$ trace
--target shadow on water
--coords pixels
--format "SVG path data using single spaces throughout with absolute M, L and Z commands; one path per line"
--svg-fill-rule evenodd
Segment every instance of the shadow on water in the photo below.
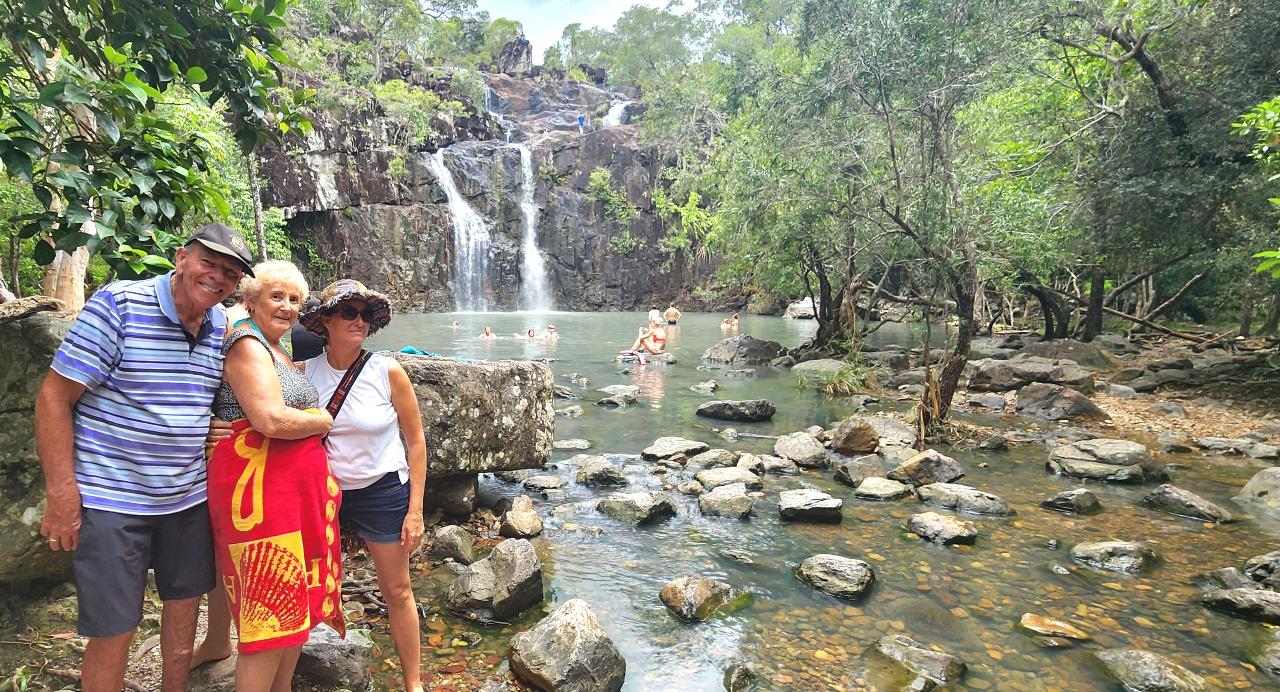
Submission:
M 606 491 L 575 485 L 570 450 L 553 453 L 551 471 L 568 479 L 564 498 L 553 502 L 534 497 L 547 529 L 535 542 L 543 558 L 550 607 L 575 597 L 588 601 L 628 662 L 626 690 L 720 690 L 722 670 L 733 660 L 754 666 L 771 689 L 855 689 L 855 679 L 883 686 L 899 673 L 870 651 L 878 637 L 898 631 L 958 655 L 970 665 L 962 689 L 1037 690 L 1111 689 L 1090 655 L 1101 647 L 1132 646 L 1159 652 L 1207 677 L 1210 687 L 1268 686 L 1271 680 L 1242 664 L 1270 638 L 1267 628 L 1211 612 L 1196 604 L 1198 572 L 1233 565 L 1275 548 L 1276 527 L 1251 520 L 1216 526 L 1150 511 L 1138 503 L 1149 487 L 1090 484 L 1106 511 L 1093 517 L 1071 517 L 1039 509 L 1039 500 L 1078 483 L 1045 473 L 1046 448 L 1033 444 L 999 453 L 943 449 L 965 465 L 965 482 L 1001 496 L 1018 512 L 1009 519 L 974 518 L 981 532 L 976 546 L 941 547 L 922 542 L 903 528 L 909 516 L 924 509 L 915 500 L 880 503 L 858 500 L 828 472 L 769 478 L 750 522 L 703 518 L 694 499 L 671 492 L 680 515 L 656 526 L 627 528 L 593 511 L 593 502 Z M 729 444 L 715 432 L 724 424 L 695 417 L 696 405 L 711 399 L 769 398 L 779 410 L 771 422 L 732 424 L 740 431 L 773 436 L 844 418 L 849 405 L 798 386 L 794 374 L 760 365 L 750 377 L 728 377 L 726 368 L 702 369 L 701 352 L 721 338 L 720 315 L 691 314 L 669 331 L 668 342 L 678 364 L 637 366 L 614 361 L 645 319 L 642 313 L 401 314 L 370 342 L 377 349 L 409 345 L 455 358 L 548 359 L 558 382 L 581 395 L 584 412 L 580 418 L 557 418 L 556 439 L 587 438 L 593 454 L 615 455 L 634 491 L 673 485 L 686 474 L 658 475 L 636 455 L 658 437 L 673 434 L 752 454 L 771 451 L 772 440 L 744 438 Z M 680 623 L 665 610 L 657 595 L 664 582 L 690 573 L 718 577 L 752 594 L 748 606 L 695 625 Z M 801 584 L 792 576 L 795 565 L 815 553 L 834 553 L 868 561 L 878 582 L 871 596 L 856 604 L 832 599 Z M 1246 461 L 1183 454 L 1171 472 L 1175 483 L 1235 511 L 1229 498 L 1259 467 Z M 1145 540 L 1161 555 L 1159 565 L 1138 577 L 1101 572 L 1073 563 L 1067 551 L 1078 541 Z M 846 500 L 840 525 L 784 525 L 776 516 L 779 490 L 814 487 Z M 1069 649 L 1043 649 L 1016 624 L 1027 611 L 1067 620 L 1093 634 L 1093 639 Z M 816 324 L 747 315 L 738 332 L 794 346 L 811 335 Z M 614 383 L 639 386 L 638 405 L 617 410 L 591 405 L 606 394 L 595 390 Z M 493 658 L 505 656 L 508 635 L 537 621 L 533 612 L 509 630 L 488 632 L 481 646 Z M 919 344 L 923 331 L 890 324 L 873 336 L 873 343 Z M 557 342 L 512 337 L 550 323 L 563 335 Z M 452 577 L 437 569 L 418 591 L 429 599 Z M 486 491 L 511 497 L 524 491 L 518 485 L 487 479 Z M 721 386 L 712 396 L 692 391 L 688 387 L 713 377 Z M 502 338 L 487 342 L 475 338 L 487 324 Z M 1029 427 L 987 416 L 982 424 Z M 570 376 L 588 378 L 586 387 L 570 383 Z

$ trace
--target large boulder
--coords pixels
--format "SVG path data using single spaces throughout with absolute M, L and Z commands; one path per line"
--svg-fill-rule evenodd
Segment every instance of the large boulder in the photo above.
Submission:
M 1206 606 L 1240 618 L 1280 626 L 1280 593 L 1266 589 L 1248 588 L 1236 588 L 1208 591 L 1200 597 L 1200 602 Z
M 842 520 L 842 501 L 820 491 L 811 489 L 783 490 L 779 495 L 779 513 L 783 521 L 838 523 Z
M 0 359 L 5 365 L 0 371 L 0 584 L 31 579 L 70 578 L 70 552 L 51 552 L 38 531 L 45 507 L 43 475 L 35 447 L 34 430 L 34 405 L 36 394 L 47 372 L 54 353 L 71 326 L 69 320 L 47 312 L 0 323 Z
M 1142 482 L 1148 480 L 1158 480 L 1167 477 L 1163 464 L 1156 461 L 1145 446 L 1132 441 L 1104 438 L 1094 438 L 1057 446 L 1051 452 L 1046 466 L 1058 474 L 1076 478 L 1121 482 Z
M 825 447 L 812 436 L 806 432 L 801 431 L 779 437 L 774 444 L 774 453 L 783 458 L 790 459 L 802 468 L 821 468 L 829 465 Z
M 925 512 L 912 515 L 908 520 L 907 529 L 928 541 L 944 545 L 961 544 L 973 544 L 979 532 L 974 522 L 947 515 L 943 515 L 935 512 Z
M 841 421 L 831 433 L 831 449 L 836 452 L 847 455 L 864 454 L 875 452 L 879 445 L 879 435 L 874 426 L 866 420 L 858 416 L 854 416 Z
M 692 456 L 708 450 L 710 446 L 705 443 L 678 437 L 662 437 L 657 439 L 648 447 L 642 450 L 642 458 L 652 460 L 669 458 L 681 454 L 688 456 Z
M 820 591 L 839 598 L 848 599 L 858 599 L 865 595 L 874 584 L 875 576 L 869 564 L 861 560 L 830 554 L 818 554 L 805 559 L 796 569 L 796 575 L 802 581 Z
M 886 478 L 919 487 L 935 483 L 949 483 L 965 476 L 963 469 L 957 461 L 934 450 L 930 449 L 917 454 L 890 471 Z
M 835 481 L 857 488 L 865 479 L 872 477 L 882 477 L 893 467 L 886 464 L 884 458 L 876 454 L 866 454 L 852 459 L 837 461 L 834 476 Z
M 788 303 L 783 314 L 784 318 L 799 319 L 816 319 L 818 301 L 815 298 L 807 297 Z
M 967 668 L 965 663 L 953 655 L 936 651 L 904 635 L 892 634 L 880 638 L 875 645 L 876 650 L 913 673 L 930 681 L 932 685 L 912 685 L 909 689 L 930 689 L 937 685 L 944 685 L 958 681 L 965 675 Z
M 1007 360 L 992 360 L 974 361 L 970 364 L 975 368 L 969 378 L 968 389 L 975 391 L 1006 391 L 1018 389 L 1035 382 L 1066 385 L 1084 391 L 1091 391 L 1094 381 L 1091 374 L 1070 360 L 1057 361 L 1031 356 L 1018 356 Z
M 707 516 L 727 517 L 739 519 L 746 519 L 751 515 L 754 501 L 746 492 L 746 486 L 740 482 L 726 485 L 721 485 L 699 496 L 698 503 L 700 511 Z
M 1088 398 L 1076 390 L 1060 385 L 1041 383 L 1032 383 L 1018 390 L 1015 407 L 1019 413 L 1051 420 L 1080 419 L 1108 420 L 1109 416 Z
M 783 350 L 781 344 L 776 342 L 756 339 L 748 335 L 741 335 L 725 339 L 713 345 L 704 352 L 703 359 L 718 362 L 741 364 L 764 364 L 778 357 Z
M 676 514 L 676 507 L 665 493 L 657 492 L 637 492 L 635 493 L 614 493 L 600 500 L 597 504 L 598 511 L 621 522 L 632 525 L 641 525 L 669 518 Z
M 1205 682 L 1200 676 L 1154 653 L 1139 649 L 1116 648 L 1099 651 L 1095 655 L 1112 675 L 1122 684 L 1125 689 L 1143 692 L 1198 692 L 1205 689 Z
M 912 494 L 911 486 L 892 480 L 876 476 L 872 476 L 864 479 L 859 483 L 854 491 L 855 496 L 862 499 L 877 500 L 890 500 L 908 496 Z
M 1143 498 L 1143 503 L 1155 509 L 1177 515 L 1184 516 L 1214 523 L 1224 523 L 1233 521 L 1232 515 L 1226 510 L 1200 496 L 1170 484 L 1162 484 Z
M 593 486 L 627 486 L 629 482 L 619 469 L 602 456 L 590 456 L 585 458 L 575 475 L 575 482 L 580 485 Z
M 341 637 L 334 629 L 323 623 L 311 630 L 298 658 L 295 673 L 309 683 L 323 689 L 340 689 L 359 690 L 369 688 L 373 659 L 373 642 L 363 631 L 349 630 Z
M 1253 581 L 1258 583 L 1267 588 L 1275 590 L 1280 589 L 1280 551 L 1275 551 L 1251 558 L 1245 562 L 1244 574 Z
M 755 399 L 738 401 L 710 401 L 699 405 L 696 411 L 696 415 L 722 420 L 745 422 L 757 422 L 771 419 L 776 411 L 774 404 L 766 399 Z
M 737 465 L 739 456 L 726 449 L 715 448 L 689 457 L 688 462 L 690 466 L 700 467 L 705 469 L 721 467 L 729 467 Z
M 1106 541 L 1104 542 L 1086 542 L 1075 545 L 1070 552 L 1072 559 L 1098 568 L 1123 573 L 1136 574 L 1155 562 L 1157 558 L 1156 554 L 1143 542 Z
M 477 614 L 492 618 L 507 619 L 543 601 L 543 582 L 540 562 L 532 545 L 525 539 L 508 539 L 498 544 L 487 557 L 468 566 L 445 591 L 445 602 L 454 610 Z
M 1015 514 L 1005 501 L 997 496 L 967 486 L 950 483 L 935 483 L 917 487 L 916 492 L 925 503 L 967 513 L 991 516 L 1011 516 Z
M 821 386 L 830 381 L 843 369 L 849 367 L 849 363 L 841 360 L 822 358 L 818 358 L 799 363 L 792 368 L 792 374 L 802 378 L 811 386 Z
M 426 486 L 424 494 L 424 506 L 429 511 L 439 510 L 448 515 L 456 517 L 467 517 L 474 511 L 478 492 L 478 474 L 462 474 L 430 479 Z M 501 471 L 497 473 L 507 473 L 507 471 Z
M 670 611 L 682 619 L 688 621 L 702 621 L 710 617 L 717 609 L 738 597 L 738 592 L 730 585 L 715 579 L 696 576 L 685 576 L 665 584 L 660 592 L 660 598 Z
M 1232 500 L 1250 509 L 1273 520 L 1280 519 L 1280 467 L 1272 467 L 1258 471 Z
M 742 484 L 748 489 L 763 489 L 763 483 L 757 475 L 746 469 L 736 466 L 731 467 L 720 467 L 703 470 L 695 474 L 695 480 L 705 488 L 709 490 L 722 486 L 736 484 Z
M 511 669 L 520 680 L 540 690 L 562 692 L 616 692 L 621 689 L 625 678 L 626 662 L 601 626 L 586 602 L 580 599 L 572 599 L 559 606 L 533 628 L 517 634 L 511 639 L 510 650 Z
M 1096 497 L 1090 490 L 1083 488 L 1076 488 L 1071 490 L 1061 492 L 1041 502 L 1040 506 L 1047 509 L 1066 513 L 1088 515 L 1095 514 L 1102 511 L 1102 507 Z
M 496 62 L 497 71 L 512 76 L 520 76 L 529 72 L 532 68 L 532 45 L 524 36 L 520 35 L 504 44 L 501 49 Z
M 1029 343 L 1017 352 L 1021 354 L 1053 360 L 1070 360 L 1085 368 L 1096 370 L 1109 370 L 1121 362 L 1094 342 L 1082 342 L 1070 339 L 1057 339 L 1050 341 L 1038 341 Z

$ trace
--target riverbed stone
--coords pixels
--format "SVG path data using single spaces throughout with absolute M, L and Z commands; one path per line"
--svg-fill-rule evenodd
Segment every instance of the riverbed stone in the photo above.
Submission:
M 968 404 L 972 407 L 984 408 L 999 411 L 1003 410 L 1006 404 L 1006 400 L 1004 396 L 994 393 L 987 393 L 981 394 L 968 395 L 967 400 Z
M 500 528 L 500 535 L 511 538 L 531 538 L 540 534 L 543 530 L 543 524 L 539 515 L 534 509 L 531 498 L 525 495 L 520 495 L 512 499 L 511 507 L 502 516 Z
M 838 453 L 847 455 L 866 454 L 875 452 L 879 444 L 879 435 L 874 426 L 858 415 L 842 420 L 831 433 L 831 449 Z
M 722 685 L 725 692 L 745 692 L 754 688 L 757 682 L 758 677 L 754 670 L 747 664 L 743 662 L 733 662 L 726 669 L 722 678 Z
M 718 486 L 700 495 L 698 501 L 700 511 L 706 516 L 745 519 L 751 515 L 754 503 L 754 499 L 746 494 L 746 486 L 741 482 Z
M 1196 582 L 1206 590 L 1212 590 L 1246 588 L 1262 588 L 1262 585 L 1254 581 L 1248 576 L 1235 567 L 1227 567 L 1201 573 L 1196 576 Z
M 886 478 L 875 476 L 870 476 L 863 479 L 855 488 L 854 495 L 859 498 L 873 500 L 890 500 L 905 497 L 912 494 L 911 486 Z
M 989 516 L 1011 516 L 1015 513 L 1004 500 L 995 495 L 981 491 L 971 487 L 952 483 L 934 483 L 916 487 L 916 492 L 922 501 L 928 504 L 942 507 L 960 512 Z
M 825 358 L 815 358 L 795 364 L 792 368 L 792 373 L 802 378 L 809 387 L 821 386 L 838 375 L 841 370 L 851 366 L 847 361 Z
M 1203 605 L 1239 618 L 1274 625 L 1280 625 L 1280 593 L 1268 589 L 1246 588 L 1207 591 L 1200 596 L 1200 601 Z
M 1102 542 L 1085 542 L 1075 545 L 1070 552 L 1072 559 L 1097 568 L 1123 573 L 1136 574 L 1154 563 L 1158 557 L 1144 542 L 1104 541 Z
M 711 578 L 692 575 L 679 578 L 665 584 L 659 594 L 660 598 L 670 611 L 685 621 L 702 621 L 707 619 L 719 608 L 737 598 L 739 594 L 730 584 Z
M 758 455 L 757 457 L 760 461 L 763 472 L 767 474 L 788 475 L 796 475 L 801 472 L 797 464 L 791 460 L 772 455 Z
M 1071 477 L 1118 482 L 1138 482 L 1167 478 L 1163 465 L 1156 461 L 1145 446 L 1133 441 L 1103 438 L 1094 438 L 1057 446 L 1051 451 L 1047 467 L 1059 474 Z
M 635 395 L 627 394 L 620 394 L 603 398 L 595 402 L 596 406 L 608 408 L 623 408 L 635 404 L 638 400 Z
M 1258 471 L 1232 500 L 1259 514 L 1273 520 L 1280 520 L 1280 467 L 1272 467 Z
M 584 450 L 589 449 L 592 445 L 587 439 L 567 439 L 565 440 L 556 440 L 553 444 L 553 448 L 559 450 Z
M 538 492 L 562 488 L 565 484 L 565 480 L 561 477 L 549 474 L 540 474 L 526 478 L 521 485 L 532 491 Z
M 874 645 L 877 651 L 914 673 L 940 685 L 944 685 L 958 681 L 966 674 L 967 666 L 962 660 L 952 655 L 934 650 L 904 635 L 892 634 L 881 637 Z
M 639 387 L 635 385 L 614 384 L 595 390 L 612 396 L 628 395 L 634 397 L 639 393 Z
M 1205 682 L 1200 676 L 1175 663 L 1159 655 L 1149 651 L 1131 648 L 1115 648 L 1099 651 L 1095 655 L 1112 675 L 1124 685 L 1126 689 L 1144 692 L 1198 692 L 1205 689 Z
M 776 411 L 776 407 L 771 401 L 764 399 L 753 399 L 751 400 L 718 400 L 703 403 L 697 407 L 696 415 L 715 419 L 739 422 L 757 422 L 770 420 Z
M 782 520 L 788 521 L 834 523 L 839 523 L 842 518 L 842 501 L 820 491 L 812 489 L 783 490 L 779 495 L 779 512 Z
M 584 461 L 575 474 L 575 482 L 580 485 L 593 486 L 627 486 L 629 482 L 619 469 L 602 456 L 591 456 Z
M 478 490 L 478 474 L 464 474 L 437 478 L 432 476 L 424 492 L 424 506 L 433 509 L 438 509 L 447 515 L 457 517 L 467 517 L 474 511 Z
M 830 465 L 825 447 L 812 436 L 806 432 L 796 432 L 782 436 L 776 441 L 773 449 L 775 454 L 793 461 L 802 468 L 822 468 Z
M 1253 581 L 1261 585 L 1274 590 L 1280 590 L 1280 551 L 1275 551 L 1254 557 L 1246 561 L 1244 569 L 1244 574 Z
M 1079 640 L 1087 640 L 1091 638 L 1088 633 L 1070 624 L 1063 621 L 1033 613 L 1023 613 L 1018 626 L 1037 634 L 1054 637 L 1064 637 Z
M 696 392 L 707 394 L 714 392 L 719 386 L 715 379 L 710 379 L 690 386 L 689 389 Z
M 1206 436 L 1195 439 L 1195 444 L 1202 449 L 1225 454 L 1241 454 L 1255 443 L 1253 440 L 1242 438 L 1231 438 Z
M 675 506 L 665 493 L 649 491 L 651 492 L 621 493 L 614 493 L 600 500 L 597 504 L 597 511 L 629 525 L 640 525 L 667 519 L 677 514 Z
M 531 629 L 518 633 L 511 639 L 510 650 L 511 671 L 521 680 L 537 689 L 571 692 L 616 692 L 622 688 L 625 679 L 626 663 L 586 602 L 580 599 L 571 599 L 558 607 Z
M 1143 498 L 1143 503 L 1155 509 L 1172 514 L 1198 519 L 1214 523 L 1226 523 L 1234 520 L 1230 512 L 1194 493 L 1166 483 L 1157 487 Z
M 303 645 L 296 664 L 295 673 L 312 685 L 325 689 L 365 689 L 371 685 L 370 674 L 373 659 L 373 642 L 365 633 L 358 630 L 348 630 L 344 637 L 328 625 L 321 623 L 311 630 L 306 641 Z
M 968 380 L 968 389 L 972 391 L 990 391 L 999 392 L 1019 389 L 1031 383 L 1044 383 L 1065 385 L 1085 391 L 1092 390 L 1094 383 L 1093 375 L 1071 360 L 1054 360 L 1032 356 L 1018 355 L 1006 360 L 988 360 L 972 361 L 971 365 L 975 368 Z
M 943 545 L 962 544 L 973 544 L 978 534 L 978 529 L 974 522 L 947 515 L 943 515 L 935 512 L 916 513 L 908 519 L 907 528 L 914 533 L 929 541 Z
M 929 449 L 915 455 L 895 468 L 887 474 L 887 478 L 912 485 L 917 487 L 934 483 L 948 483 L 962 478 L 965 474 L 963 469 L 957 461 L 934 450 Z
M 716 448 L 708 450 L 689 458 L 689 464 L 701 467 L 705 469 L 735 466 L 737 462 L 737 455 L 728 450 Z
M 540 562 L 531 543 L 527 540 L 511 538 L 500 542 L 486 558 L 470 565 L 445 591 L 445 602 L 455 610 L 478 613 L 491 617 L 504 619 L 517 614 L 541 602 L 543 598 L 543 582 Z
M 736 467 L 746 470 L 759 476 L 764 474 L 764 461 L 758 456 L 750 454 L 742 454 L 737 460 Z
M 1102 511 L 1102 507 L 1095 494 L 1084 488 L 1077 488 L 1061 492 L 1041 502 L 1040 506 L 1047 509 L 1067 513 L 1086 515 L 1096 514 Z
M 656 440 L 648 447 L 642 451 L 642 458 L 652 460 L 668 458 L 680 454 L 687 456 L 695 455 L 711 449 L 709 444 L 679 437 L 661 437 Z
M 708 469 L 696 473 L 694 477 L 706 490 L 711 490 L 721 486 L 735 484 L 742 484 L 748 489 L 763 489 L 763 483 L 759 476 L 745 469 L 734 466 Z
M 845 461 L 841 461 L 836 464 L 834 479 L 838 482 L 855 488 L 867 478 L 875 476 L 884 476 L 887 471 L 883 457 L 876 454 L 867 454 Z
M 436 560 L 451 559 L 463 565 L 471 565 L 474 561 L 474 554 L 473 539 L 465 529 L 456 525 L 443 525 L 434 530 L 428 554 L 429 559 Z
M 1106 420 L 1110 417 L 1082 393 L 1065 386 L 1045 383 L 1033 383 L 1019 389 L 1016 396 L 1015 409 L 1021 414 L 1043 418 L 1049 420 L 1072 420 L 1077 419 Z
M 684 495 L 695 497 L 701 495 L 704 491 L 703 485 L 694 480 L 690 480 L 679 483 L 676 487 L 676 491 Z
M 838 598 L 853 600 L 858 599 L 866 595 L 875 582 L 875 575 L 870 565 L 861 560 L 830 554 L 817 554 L 805 559 L 796 569 L 796 575 L 803 582 L 818 590 Z
M 1024 346 L 1018 353 L 1054 360 L 1070 360 L 1085 368 L 1096 370 L 1109 370 L 1121 362 L 1094 342 L 1083 342 L 1071 339 L 1055 339 L 1050 341 L 1034 341 Z
M 765 364 L 778 357 L 784 348 L 778 342 L 757 339 L 749 335 L 745 334 L 728 338 L 714 344 L 703 353 L 702 358 L 708 361 L 739 364 Z

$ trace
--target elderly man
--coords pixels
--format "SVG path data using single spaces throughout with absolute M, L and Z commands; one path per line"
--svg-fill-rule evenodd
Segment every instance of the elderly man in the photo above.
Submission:
M 36 437 L 48 498 L 41 528 L 51 550 L 73 551 L 73 571 L 79 604 L 78 633 L 89 638 L 81 668 L 83 690 L 117 692 L 122 688 L 131 640 L 141 617 L 148 570 L 155 569 L 157 590 L 164 604 L 162 626 L 163 690 L 185 690 L 200 597 L 215 585 L 203 452 L 213 397 L 221 378 L 225 316 L 219 303 L 233 291 L 244 273 L 251 273 L 253 256 L 242 236 L 220 223 L 200 227 L 187 244 L 176 252 L 174 271 L 146 280 L 114 282 L 91 296 L 56 354 L 36 400 Z

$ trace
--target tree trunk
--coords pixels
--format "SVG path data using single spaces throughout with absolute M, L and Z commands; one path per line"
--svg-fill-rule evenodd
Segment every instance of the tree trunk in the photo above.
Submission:
M 1105 272 L 1100 262 L 1091 269 L 1089 299 L 1081 341 L 1090 342 L 1102 333 L 1104 312 L 1103 308 L 1106 295 L 1105 288 Z
M 1045 326 L 1045 332 L 1042 341 L 1050 341 L 1060 338 L 1065 338 L 1069 335 L 1068 324 L 1069 310 L 1053 292 L 1044 286 L 1028 283 L 1021 286 L 1022 290 L 1035 298 L 1040 304 Z
M 1280 289 L 1272 297 L 1271 304 L 1264 323 L 1257 333 L 1260 335 L 1272 335 L 1276 333 L 1278 327 L 1280 327 Z
M 69 310 L 77 311 L 84 307 L 85 278 L 89 261 L 89 254 L 87 248 L 81 246 L 69 254 L 62 251 L 57 252 L 52 262 L 46 267 L 42 285 L 42 294 L 63 301 Z
M 14 236 L 10 236 L 9 240 L 8 259 L 6 267 L 8 273 L 9 279 L 12 283 L 11 291 L 19 298 L 22 297 L 22 289 L 20 281 L 19 266 L 19 239 Z
M 255 152 L 251 152 L 245 155 L 246 165 L 253 211 L 254 227 L 257 243 L 259 261 L 264 261 L 268 259 L 264 227 L 262 217 L 262 206 L 259 191 L 259 186 L 258 172 Z
M 1239 336 L 1248 338 L 1251 334 L 1251 330 L 1254 313 L 1254 305 L 1255 297 L 1252 288 L 1247 288 L 1242 300 L 1241 307 L 1241 320 L 1238 332 Z

